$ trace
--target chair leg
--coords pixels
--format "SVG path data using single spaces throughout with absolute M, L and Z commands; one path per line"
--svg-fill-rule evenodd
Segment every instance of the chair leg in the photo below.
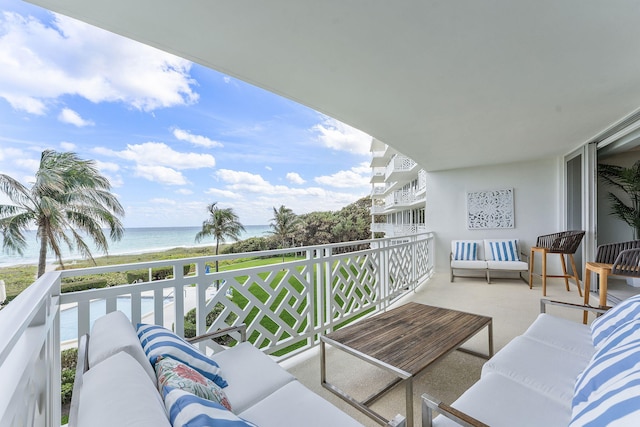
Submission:
M 542 280 L 543 296 L 546 296 L 547 272 L 547 256 L 546 258 L 547 252 L 543 250 L 542 257 Z
M 569 286 L 568 275 L 566 267 L 566 263 L 565 261 L 564 254 L 559 254 L 561 259 L 561 264 L 564 278 L 566 289 L 569 293 L 570 289 Z
M 532 249 L 531 248 L 530 254 L 530 258 L 529 273 L 529 286 L 531 290 L 532 288 L 532 278 L 533 274 L 534 262 L 535 256 L 534 258 L 535 251 Z
M 581 288 L 581 286 L 579 278 L 578 273 L 573 255 L 574 254 L 569 254 L 569 261 L 570 259 L 574 279 L 575 279 L 579 294 L 579 296 L 583 296 Z

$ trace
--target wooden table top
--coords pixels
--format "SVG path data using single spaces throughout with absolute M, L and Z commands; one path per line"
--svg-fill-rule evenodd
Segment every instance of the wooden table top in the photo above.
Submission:
M 415 375 L 439 359 L 457 348 L 481 329 L 491 323 L 492 318 L 448 309 L 430 306 L 413 302 L 404 305 L 374 316 L 326 335 L 327 338 L 356 351 L 409 373 Z

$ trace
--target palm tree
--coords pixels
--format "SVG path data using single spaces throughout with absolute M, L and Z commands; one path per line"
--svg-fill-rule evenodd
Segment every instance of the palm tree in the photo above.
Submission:
M 27 244 L 23 232 L 35 225 L 40 246 L 37 277 L 45 273 L 47 250 L 51 250 L 63 269 L 61 245 L 66 244 L 70 250 L 77 249 L 82 256 L 95 262 L 85 239 L 90 237 L 98 249 L 107 254 L 108 242 L 102 228 L 104 225 L 110 229 L 110 238 L 115 241 L 121 239 L 124 230 L 118 217 L 124 215 L 124 210 L 114 194 L 110 192 L 111 186 L 107 178 L 100 174 L 92 160 L 82 160 L 74 152 L 57 152 L 53 150 L 42 151 L 39 168 L 35 176 L 35 183 L 29 188 L 7 175 L 0 173 L 0 191 L 7 195 L 12 204 L 0 205 L 0 227 L 3 237 L 3 250 L 13 252 L 22 255 Z
M 610 191 L 608 196 L 611 203 L 611 214 L 617 217 L 628 224 L 633 229 L 634 235 L 634 239 L 640 239 L 640 161 L 636 161 L 633 166 L 629 168 L 614 165 L 598 164 L 598 171 L 601 178 L 609 185 L 622 191 L 625 194 L 624 199 Z
M 278 237 L 282 243 L 282 248 L 285 248 L 287 239 L 291 238 L 296 230 L 300 220 L 298 216 L 289 208 L 286 208 L 283 204 L 277 209 L 273 207 L 274 216 L 271 220 L 270 226 L 273 228 L 272 234 Z M 284 253 L 283 255 L 283 263 L 284 261 Z
M 199 242 L 208 236 L 213 236 L 216 240 L 215 254 L 218 255 L 220 242 L 225 242 L 225 239 L 229 238 L 236 241 L 239 240 L 241 232 L 245 231 L 244 226 L 239 222 L 239 218 L 234 212 L 232 208 L 221 209 L 217 207 L 217 201 L 207 206 L 207 210 L 211 216 L 202 223 L 202 230 L 197 233 L 194 241 Z M 215 265 L 215 271 L 219 272 L 219 263 L 216 258 Z M 216 281 L 216 289 L 219 289 L 219 281 Z

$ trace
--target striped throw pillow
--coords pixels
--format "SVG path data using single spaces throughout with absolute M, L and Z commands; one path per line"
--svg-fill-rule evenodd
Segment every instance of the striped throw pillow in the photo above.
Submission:
M 572 417 L 569 427 L 597 426 L 640 426 L 640 370 L 630 370 L 626 375 L 618 376 L 590 394 L 587 400 L 572 406 Z
M 489 245 L 491 249 L 493 258 L 496 261 L 520 261 L 518 253 L 518 240 L 512 240 L 489 241 Z
M 199 397 L 185 391 L 176 388 L 164 387 L 163 393 L 166 410 L 169 416 L 170 422 L 173 427 L 257 427 L 253 424 L 239 417 L 219 404 Z
M 154 367 L 159 356 L 168 356 L 189 366 L 211 380 L 219 386 L 223 388 L 228 385 L 221 375 L 221 369 L 217 363 L 202 353 L 197 349 L 172 332 L 167 329 L 157 325 L 143 324 L 137 324 L 137 333 L 144 351 Z
M 633 325 L 626 339 L 621 340 L 620 344 L 608 346 L 596 352 L 587 366 L 584 370 L 578 377 L 576 381 L 572 403 L 572 408 L 579 407 L 589 401 L 592 394 L 610 384 L 619 380 L 636 371 L 640 371 L 640 336 L 637 329 L 639 325 Z
M 473 242 L 456 241 L 455 244 L 455 248 L 453 256 L 454 260 L 477 260 L 477 243 Z
M 590 325 L 593 344 L 597 348 L 601 347 L 602 342 L 618 328 L 623 325 L 635 319 L 640 319 L 640 294 L 624 300 L 593 321 Z

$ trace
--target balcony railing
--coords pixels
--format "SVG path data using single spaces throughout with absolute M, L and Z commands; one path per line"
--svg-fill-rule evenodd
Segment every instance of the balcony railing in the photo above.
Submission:
M 412 170 L 417 164 L 415 161 L 408 157 L 401 155 L 395 155 L 392 159 L 388 164 L 385 171 L 385 178 L 387 179 L 395 172 L 408 172 Z
M 415 191 L 411 189 L 412 190 L 399 190 L 394 192 L 390 194 L 385 197 L 385 208 L 387 209 L 392 208 L 396 206 L 409 206 L 414 204 L 420 202 L 426 201 L 426 196 L 424 192 Z
M 391 238 L 392 237 L 400 237 L 412 234 L 421 233 L 425 233 L 427 229 L 424 224 L 398 224 L 376 223 L 372 223 L 371 228 L 372 232 L 380 232 L 385 233 L 385 237 Z
M 152 322 L 173 329 L 181 336 L 184 331 L 184 315 L 188 308 L 185 292 L 195 289 L 196 329 L 198 334 L 235 324 L 246 323 L 249 339 L 258 347 L 280 360 L 315 346 L 320 335 L 360 316 L 383 310 L 403 295 L 412 291 L 433 273 L 433 234 L 426 233 L 398 239 L 379 239 L 294 249 L 299 257 L 294 261 L 213 273 L 206 265 L 236 258 L 281 256 L 293 249 L 151 262 L 46 273 L 0 312 L 0 377 L 3 383 L 0 389 L 0 426 L 60 426 L 60 305 L 77 307 L 77 337 L 91 330 L 91 317 L 118 309 L 118 297 L 130 298 L 132 322 Z M 61 281 L 66 278 L 109 273 L 139 271 L 148 270 L 149 280 L 141 283 L 120 285 L 102 289 L 60 294 Z M 206 315 L 218 304 L 222 304 L 221 313 L 208 329 L 205 323 Z M 173 274 L 160 280 L 151 280 L 154 270 L 171 267 Z M 144 317 L 141 301 L 147 298 L 153 298 L 152 314 Z M 164 306 L 164 296 L 172 293 L 173 303 L 168 308 Z M 102 308 L 94 310 L 91 301 L 104 300 Z M 215 284 L 220 284 L 219 290 L 214 292 Z

